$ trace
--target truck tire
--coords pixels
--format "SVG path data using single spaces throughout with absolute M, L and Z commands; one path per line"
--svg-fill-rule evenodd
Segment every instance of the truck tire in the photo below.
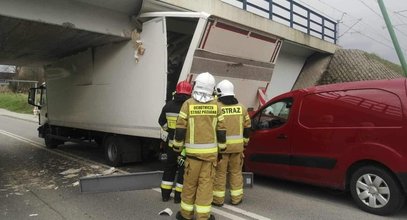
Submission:
M 105 139 L 103 143 L 105 151 L 105 157 L 108 165 L 113 166 L 120 166 L 122 163 L 122 154 L 120 145 L 119 138 L 115 136 L 110 136 L 106 138 Z
M 57 147 L 58 145 L 63 144 L 63 142 L 59 140 L 55 139 L 51 137 L 50 136 L 51 132 L 50 131 L 50 127 L 48 126 L 46 126 L 44 132 L 44 140 L 46 148 L 53 149 Z
M 404 204 L 405 200 L 405 196 L 399 184 L 389 171 L 377 166 L 363 166 L 357 170 L 352 174 L 350 182 L 350 188 L 351 194 L 356 203 L 362 210 L 378 215 L 389 215 L 398 211 Z

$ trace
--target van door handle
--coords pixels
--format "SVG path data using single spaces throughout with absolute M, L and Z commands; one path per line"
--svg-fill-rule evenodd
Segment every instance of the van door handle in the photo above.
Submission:
M 289 137 L 287 135 L 283 134 L 279 134 L 277 137 L 277 139 L 286 139 Z

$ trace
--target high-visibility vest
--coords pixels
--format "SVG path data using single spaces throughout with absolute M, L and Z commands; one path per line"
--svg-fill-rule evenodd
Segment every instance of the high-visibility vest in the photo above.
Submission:
M 249 137 L 248 132 L 244 132 L 245 129 L 251 129 L 251 122 L 250 117 L 245 106 L 239 103 L 237 104 L 227 105 L 219 102 L 220 107 L 225 120 L 226 136 L 226 141 L 227 147 L 224 153 L 234 153 L 243 152 L 244 148 L 244 144 L 248 142 Z
M 184 102 L 179 113 L 176 126 L 176 131 L 174 145 L 181 148 L 185 147 L 187 157 L 189 155 L 204 160 L 216 160 L 218 151 L 218 146 L 222 148 L 226 147 L 225 143 L 218 144 L 217 136 L 223 133 L 223 140 L 226 133 L 224 126 L 224 119 L 221 113 L 219 104 L 215 99 L 206 103 L 201 103 L 191 98 Z M 182 135 L 180 135 L 181 132 L 186 132 Z M 177 139 L 182 136 L 181 140 Z

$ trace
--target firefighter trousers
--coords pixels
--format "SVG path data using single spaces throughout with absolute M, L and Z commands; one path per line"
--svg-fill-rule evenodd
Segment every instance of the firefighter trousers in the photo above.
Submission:
M 186 219 L 192 219 L 194 215 L 194 207 L 196 220 L 207 220 L 210 216 L 212 199 L 213 197 L 211 193 L 209 193 L 213 191 L 213 182 L 215 174 L 215 170 L 216 162 L 206 161 L 201 160 L 197 159 L 192 159 L 187 156 L 185 163 L 184 179 L 183 190 L 181 196 L 181 215 Z
M 216 170 L 216 174 L 214 183 L 213 198 L 213 202 L 218 205 L 222 205 L 224 202 L 226 190 L 227 179 L 229 184 L 230 189 L 231 201 L 232 204 L 239 204 L 243 197 L 243 179 L 242 175 L 243 157 L 243 152 L 237 153 L 226 153 L 222 154 L 222 159 L 218 163 Z
M 171 193 L 173 188 L 174 182 L 176 175 L 177 170 L 179 172 L 178 173 L 175 186 L 175 193 L 177 194 L 181 193 L 183 188 L 183 184 L 184 166 L 179 166 L 177 162 L 177 159 L 179 155 L 179 153 L 175 152 L 172 148 L 167 146 L 166 153 L 167 151 L 167 160 L 165 164 L 164 171 L 162 179 L 161 186 L 162 197 L 164 201 L 169 199 Z

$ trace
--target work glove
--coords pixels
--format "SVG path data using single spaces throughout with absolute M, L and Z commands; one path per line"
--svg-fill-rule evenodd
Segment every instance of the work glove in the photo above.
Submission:
M 183 166 L 185 162 L 186 157 L 181 155 L 179 157 L 178 155 L 177 162 L 179 166 Z

